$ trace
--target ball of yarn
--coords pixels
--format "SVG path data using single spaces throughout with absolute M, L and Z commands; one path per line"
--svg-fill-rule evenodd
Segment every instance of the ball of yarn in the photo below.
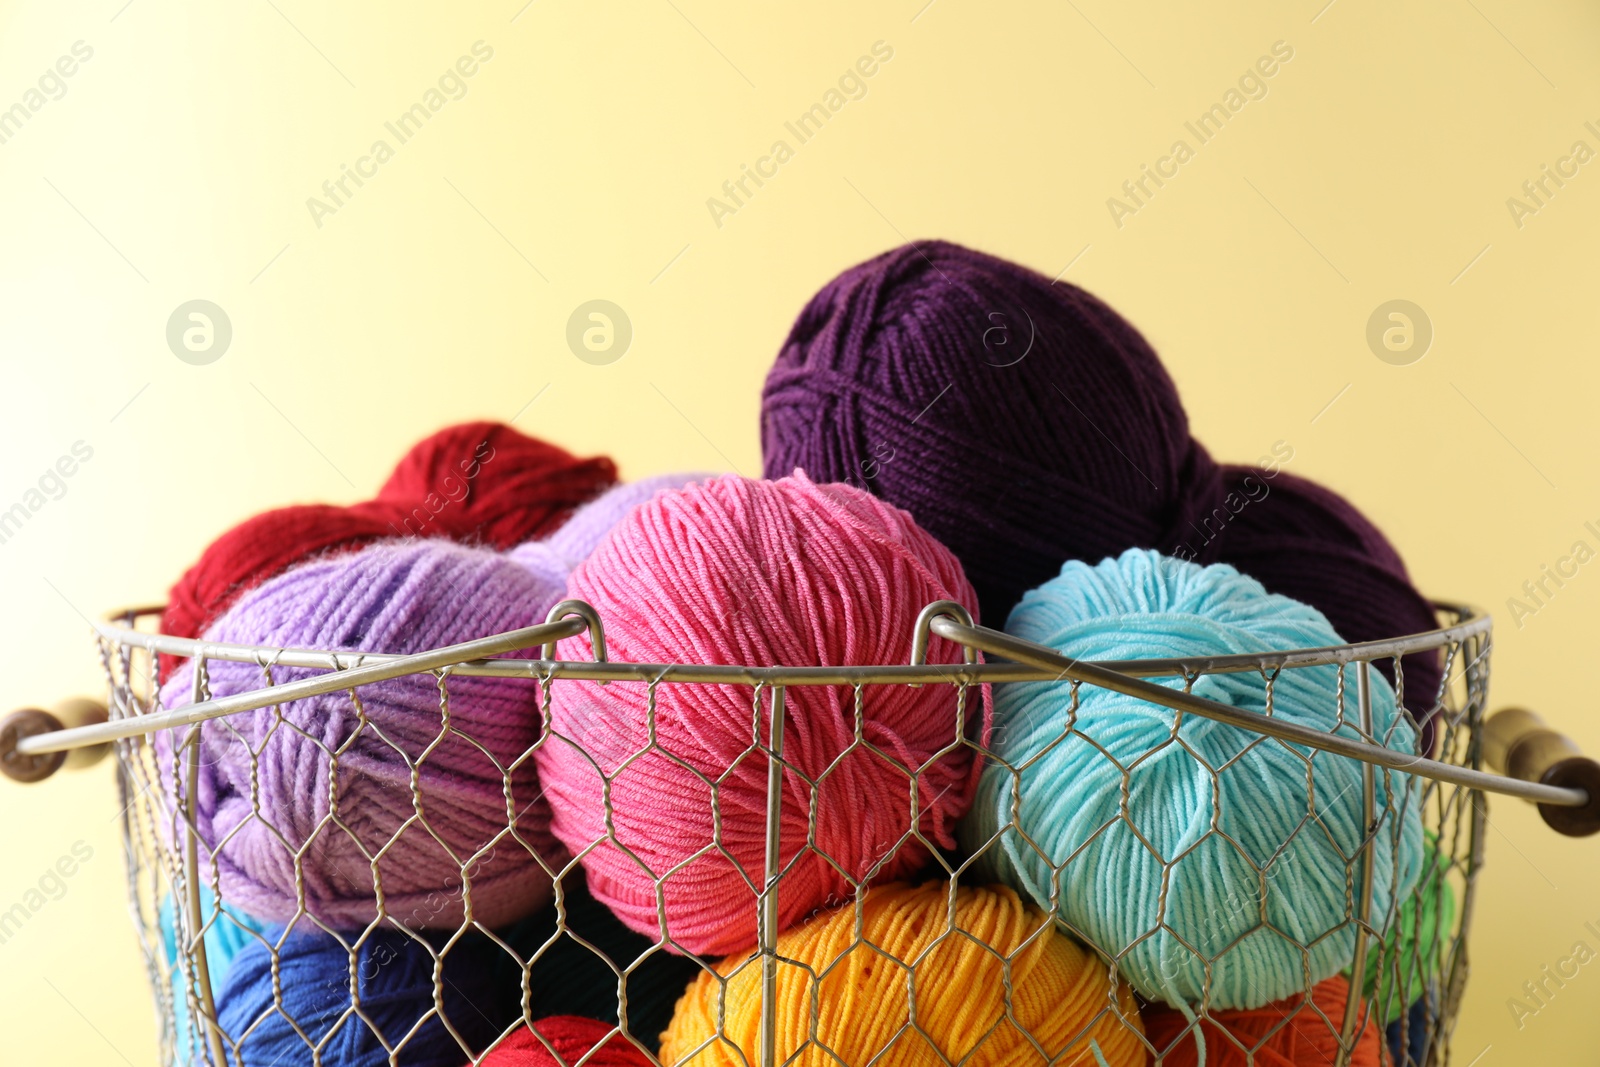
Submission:
M 988 617 L 999 622 L 1025 591 L 1054 576 L 1065 559 L 1096 561 L 1137 546 L 1233 564 L 1274 590 L 1321 609 L 1347 641 L 1387 638 L 1434 628 L 1432 611 L 1411 586 L 1393 548 L 1349 503 L 1307 482 L 1249 467 L 1220 469 L 1193 436 L 1174 384 L 1147 340 L 1121 316 L 1086 291 L 1007 261 L 939 240 L 896 249 L 843 272 L 813 297 L 791 330 L 765 383 L 761 427 L 765 472 L 772 478 L 803 468 L 812 478 L 855 484 L 908 511 L 962 560 Z M 1407 704 L 1420 714 L 1431 708 L 1439 677 L 1437 657 L 1430 653 L 1408 662 Z
M 208 973 L 213 991 L 220 988 L 234 960 L 248 945 L 256 943 L 267 936 L 270 926 L 232 907 L 220 907 L 214 894 L 207 887 L 201 887 L 200 923 L 204 926 L 203 941 L 206 952 Z M 158 923 L 163 951 L 169 968 L 176 1053 L 180 1063 L 188 1063 L 205 1040 L 204 1030 L 191 1027 L 188 999 L 192 988 L 179 963 L 180 950 L 190 950 L 190 938 L 179 933 L 178 914 L 172 895 L 163 896 L 158 915 Z
M 574 1016 L 556 1016 L 540 1020 L 531 1027 L 518 1029 L 481 1061 L 480 1067 L 571 1067 L 586 1056 L 585 1067 L 652 1067 L 652 1061 L 609 1024 Z
M 640 1044 L 653 1051 L 659 1047 L 659 1039 L 685 986 L 703 970 L 695 960 L 656 948 L 652 940 L 630 930 L 588 892 L 580 870 L 563 875 L 559 916 L 556 903 L 496 934 L 515 955 L 504 953 L 497 959 L 496 987 L 507 989 L 520 1000 L 526 985 L 525 1020 L 536 1020 L 545 1015 L 570 1015 L 605 1021 L 607 1029 L 618 1020 L 619 991 L 626 995 L 629 1034 Z M 557 922 L 565 918 L 559 937 Z
M 1344 977 L 1337 976 L 1316 984 L 1308 997 L 1303 994 L 1247 1010 L 1224 1011 L 1200 1017 L 1197 1023 L 1172 1008 L 1147 1007 L 1143 1017 L 1147 1039 L 1164 1067 L 1335 1067 L 1340 1051 L 1340 1035 L 1350 989 Z M 1358 1030 L 1348 1063 L 1352 1067 L 1388 1067 L 1381 1030 L 1370 1017 L 1358 1016 Z
M 1259 505 L 1243 506 L 1211 545 L 1198 547 L 1194 558 L 1201 562 L 1224 561 L 1261 582 L 1270 591 L 1317 607 L 1346 641 L 1376 640 L 1427 631 L 1439 626 L 1432 605 L 1415 589 L 1399 553 L 1376 526 L 1342 496 L 1310 480 L 1280 470 L 1268 481 L 1259 467 L 1226 465 L 1221 469 L 1225 487 L 1246 499 L 1259 495 Z M 1440 652 L 1431 650 L 1402 657 L 1403 674 L 1396 676 L 1391 659 L 1376 663 L 1389 682 L 1401 686 L 1404 704 L 1424 723 L 1425 751 L 1432 751 L 1432 712 L 1439 699 L 1442 671 Z
M 952 903 L 949 884 L 940 882 L 918 886 L 888 885 L 869 890 L 860 906 L 860 933 L 854 905 L 819 915 L 778 938 L 777 1062 L 807 1067 L 871 1063 L 885 1067 L 918 1067 L 933 1062 L 995 1067 L 1049 1062 L 1066 1067 L 1144 1067 L 1138 1011 L 1130 991 L 1110 985 L 1107 965 L 1063 934 L 1042 927 L 1049 919 L 1005 888 L 961 886 Z M 755 959 L 730 959 L 689 986 L 663 1039 L 661 1062 L 696 1067 L 740 1067 L 757 1062 L 762 972 Z M 915 1014 L 907 991 L 915 986 Z
M 649 500 L 662 490 L 679 488 L 691 482 L 707 480 L 712 474 L 670 473 L 645 478 L 613 487 L 578 509 L 562 527 L 543 539 L 526 542 L 511 550 L 510 556 L 519 563 L 563 585 L 573 569 L 591 554 L 610 531 L 632 508 Z
M 280 508 L 254 516 L 218 537 L 172 588 L 162 618 L 162 633 L 178 637 L 195 638 L 247 591 L 304 560 L 321 555 L 351 551 L 386 537 L 438 537 L 505 548 L 555 531 L 575 508 L 615 482 L 615 465 L 604 456 L 580 460 L 556 446 L 522 434 L 503 423 L 475 422 L 449 427 L 418 443 L 404 456 L 376 499 L 345 507 L 317 504 Z M 169 671 L 180 661 L 167 657 L 163 667 Z
M 658 495 L 631 511 L 572 576 L 567 593 L 593 605 L 605 621 L 610 656 L 619 661 L 727 665 L 835 665 L 905 663 L 916 614 L 931 600 L 975 601 L 956 559 L 901 511 L 847 486 L 814 484 L 801 476 L 769 482 L 726 476 Z M 662 683 L 653 692 L 643 683 L 566 681 L 553 687 L 552 738 L 537 751 L 538 770 L 554 811 L 553 831 L 585 865 L 590 890 L 632 928 L 658 937 L 657 881 L 663 895 L 668 936 L 674 950 L 710 954 L 738 952 L 755 944 L 756 886 L 764 879 L 767 763 L 754 746 L 753 692 L 751 686 Z M 967 809 L 976 777 L 974 750 L 962 737 L 957 702 L 964 698 L 966 740 L 987 735 L 988 693 L 981 690 L 959 696 L 953 686 L 877 687 L 863 693 L 859 746 L 855 695 L 849 687 L 794 686 L 787 690 L 781 842 L 785 874 L 778 907 L 785 927 L 852 891 L 852 879 L 904 877 L 928 858 L 924 841 L 950 847 L 956 819 Z M 587 633 L 562 644 L 563 659 L 589 659 L 592 648 Z M 959 663 L 962 649 L 935 638 L 929 662 Z M 815 848 L 806 847 L 814 792 L 806 780 L 815 781 Z M 721 832 L 713 820 L 711 780 L 716 780 Z M 918 818 L 910 818 L 912 774 L 917 786 Z M 608 821 L 602 775 L 611 776 Z
M 400 524 L 402 534 L 428 536 L 427 521 L 443 523 L 451 539 L 506 548 L 559 529 L 576 509 L 616 483 L 616 466 L 607 456 L 579 459 L 557 446 L 523 434 L 502 422 L 474 422 L 448 427 L 414 446 L 401 460 L 379 492 L 374 503 L 399 510 L 406 518 Z
M 490 926 L 533 912 L 549 899 L 549 880 L 529 849 L 558 853 L 548 833 L 549 816 L 532 760 L 517 761 L 541 736 L 536 685 L 531 678 L 450 677 L 447 727 L 436 677 L 412 675 L 361 687 L 359 707 L 345 691 L 211 720 L 201 730 L 195 821 L 205 856 L 214 851 L 224 900 L 266 920 L 286 922 L 299 910 L 298 883 L 309 914 L 339 929 L 367 924 L 376 915 L 377 872 L 388 914 L 411 926 L 449 928 L 461 922 L 469 880 L 474 919 Z M 271 580 L 245 596 L 208 631 L 209 639 L 271 647 L 413 653 L 539 623 L 562 592 L 498 554 L 436 540 L 375 544 L 355 554 L 305 564 Z M 221 697 L 260 689 L 266 676 L 256 664 L 210 662 L 210 695 Z M 179 804 L 171 752 L 187 736 L 188 726 L 156 734 L 158 765 L 173 805 Z M 169 708 L 189 703 L 194 664 L 188 663 L 162 690 L 162 703 Z M 272 678 L 281 683 L 324 674 L 310 669 L 276 668 Z
M 218 1022 L 225 1035 L 229 1065 L 310 1064 L 315 1046 L 323 1064 L 345 1067 L 385 1067 L 393 1062 L 406 1067 L 457 1067 L 484 1049 L 509 1025 L 506 996 L 487 982 L 498 947 L 484 935 L 472 931 L 452 941 L 438 935 L 426 941 L 389 926 L 379 926 L 358 939 L 354 934 L 338 938 L 302 922 L 286 935 L 281 927 L 269 932 L 270 944 L 250 944 L 237 956 L 218 994 Z M 436 969 L 442 1007 L 435 1012 Z M 466 1043 L 466 1049 L 451 1033 L 452 1028 Z M 360 998 L 352 996 L 352 981 Z
M 171 589 L 161 619 L 161 631 L 170 636 L 196 639 L 244 593 L 303 560 L 352 551 L 396 534 L 387 521 L 369 505 L 344 506 L 313 504 L 280 508 L 254 516 L 217 537 Z M 170 679 L 185 658 L 163 654 L 160 661 L 163 680 Z
M 1396 1018 L 1386 1027 L 1385 1040 L 1393 1067 L 1425 1067 L 1430 1046 L 1438 997 L 1437 990 L 1430 988 L 1425 995 L 1411 1005 L 1404 1019 Z
M 1349 965 L 1356 933 L 1353 881 L 1365 833 L 1361 763 L 1265 739 L 1250 731 L 1189 715 L 1085 684 L 1074 711 L 1071 685 L 1040 682 L 997 686 L 993 752 L 962 837 L 993 872 L 1057 914 L 1070 930 L 1118 961 L 1120 971 L 1145 998 L 1209 1004 L 1214 1009 L 1251 1008 L 1286 996 Z M 1007 631 L 1075 658 L 1118 659 L 1218 655 L 1338 642 L 1316 610 L 1273 594 L 1227 565 L 1202 567 L 1144 550 L 1132 550 L 1093 567 L 1075 561 L 1017 605 Z M 1375 879 L 1368 915 L 1379 921 L 1388 911 L 1392 887 L 1409 894 L 1420 872 L 1423 845 L 1418 801 L 1408 775 L 1380 772 L 1375 795 L 1381 823 L 1372 839 Z M 1341 725 L 1336 666 L 1282 670 L 1270 688 L 1275 718 L 1354 738 L 1359 720 L 1354 677 L 1347 677 Z M 1269 685 L 1257 671 L 1206 675 L 1193 683 L 1194 694 L 1241 709 L 1267 713 Z M 1386 683 L 1375 677 L 1370 691 L 1375 734 L 1405 747 L 1412 735 Z M 1178 689 L 1180 679 L 1156 679 Z
M 1216 481 L 1214 465 L 1193 440 L 1175 387 L 1153 349 L 1136 329 L 1091 294 L 995 257 L 938 241 L 904 246 L 851 268 L 824 286 L 801 312 L 765 382 L 761 427 L 765 472 L 773 478 L 803 467 L 812 478 L 856 484 L 907 510 L 961 559 L 989 618 L 999 623 L 1023 592 L 1055 574 L 1069 557 L 1096 560 L 1134 546 L 1157 546 L 1169 530 L 1185 528 Z
M 1375 999 L 1379 1021 L 1386 1024 L 1399 1018 L 1408 1005 L 1420 1000 L 1440 973 L 1452 950 L 1455 919 L 1455 897 L 1448 881 L 1449 860 L 1432 847 L 1427 848 L 1423 872 L 1413 892 L 1401 896 L 1394 921 L 1382 946 L 1370 945 L 1364 972 L 1363 995 Z M 1428 832 L 1430 846 L 1437 839 Z

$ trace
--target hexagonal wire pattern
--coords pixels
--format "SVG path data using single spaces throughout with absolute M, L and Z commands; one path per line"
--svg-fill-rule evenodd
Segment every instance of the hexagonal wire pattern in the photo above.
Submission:
M 744 965 L 761 969 L 762 1031 L 755 1057 L 734 1056 L 751 1067 L 776 1067 L 785 1062 L 845 1063 L 817 1040 L 817 969 L 777 956 L 777 905 L 785 874 L 805 849 L 815 849 L 821 776 L 808 777 L 782 754 L 785 692 L 795 686 L 838 686 L 856 711 L 857 737 L 838 752 L 830 767 L 862 748 L 893 764 L 893 756 L 868 744 L 860 728 L 875 688 L 894 685 L 937 685 L 947 690 L 952 746 L 969 746 L 977 759 L 995 759 L 963 725 L 971 721 L 978 683 L 1044 679 L 1069 690 L 1060 736 L 1051 744 L 1095 744 L 1075 727 L 1074 709 L 1082 686 L 1107 682 L 1184 713 L 1182 697 L 1200 676 L 1218 671 L 1258 670 L 1268 680 L 1270 718 L 1272 682 L 1281 671 L 1336 663 L 1342 699 L 1347 684 L 1358 687 L 1366 723 L 1350 724 L 1366 743 L 1363 760 L 1393 739 L 1371 735 L 1368 671 L 1381 662 L 1405 684 L 1398 655 L 1425 647 L 1439 648 L 1445 671 L 1435 702 L 1436 763 L 1393 750 L 1387 767 L 1363 761 L 1369 834 L 1347 872 L 1348 924 L 1359 932 L 1349 974 L 1361 975 L 1369 955 L 1376 956 L 1381 987 L 1371 1001 L 1383 1004 L 1392 989 L 1427 989 L 1428 1064 L 1447 1062 L 1450 1034 L 1468 975 L 1465 935 L 1473 910 L 1475 881 L 1482 857 L 1485 806 L 1475 773 L 1480 763 L 1479 733 L 1485 709 L 1490 647 L 1490 619 L 1465 607 L 1439 605 L 1447 623 L 1429 636 L 1351 646 L 1187 662 L 1151 661 L 1082 666 L 1069 678 L 1070 660 L 1052 660 L 1047 650 L 1024 646 L 931 604 L 909 639 L 911 663 L 886 667 L 721 667 L 554 661 L 554 641 L 590 627 L 603 661 L 603 631 L 587 606 L 568 601 L 551 614 L 552 623 L 518 632 L 518 644 L 503 640 L 489 652 L 480 646 L 456 657 L 444 649 L 418 670 L 422 658 L 220 646 L 165 637 L 149 631 L 159 609 L 130 610 L 99 626 L 101 657 L 110 686 L 112 720 L 143 720 L 163 714 L 154 679 L 157 652 L 196 657 L 195 703 L 207 700 L 205 664 L 222 659 L 258 664 L 262 689 L 222 702 L 229 712 L 271 706 L 283 728 L 290 728 L 277 701 L 305 695 L 306 680 L 286 687 L 274 684 L 278 666 L 321 668 L 322 690 L 336 693 L 346 684 L 340 673 L 363 681 L 344 691 L 355 702 L 373 672 L 432 674 L 440 699 L 440 740 L 460 729 L 450 720 L 449 701 L 453 678 L 471 675 L 530 678 L 537 684 L 545 722 L 562 699 L 567 678 L 589 678 L 647 690 L 653 747 L 655 697 L 662 686 L 716 682 L 749 688 L 751 741 L 745 755 L 767 764 L 766 870 L 746 878 L 759 941 Z M 209 967 L 203 934 L 222 923 L 271 950 L 276 981 L 279 944 L 239 924 L 223 895 L 209 847 L 195 828 L 194 801 L 198 722 L 175 725 L 168 719 L 125 725 L 128 735 L 116 741 L 131 909 L 159 1012 L 163 1064 L 241 1064 L 239 1042 L 274 1015 L 284 1019 L 281 987 L 269 1007 L 242 1032 L 229 1032 L 217 1022 L 217 977 Z M 1373 844 L 1388 814 L 1374 814 L 1374 785 L 1399 767 L 1410 770 L 1409 787 L 1396 790 L 1398 804 L 1415 806 L 1436 848 L 1443 875 L 1430 887 L 1425 879 L 1411 895 L 1416 908 L 1444 882 L 1458 904 L 1453 920 L 1407 958 L 1383 945 L 1398 923 L 1399 899 L 1383 914 L 1364 914 L 1358 902 L 1371 892 Z M 627 999 L 640 997 L 638 970 L 653 951 L 631 959 L 613 959 L 569 929 L 563 908 L 550 941 L 524 956 L 496 937 L 512 973 L 521 969 L 523 1017 L 506 1027 L 496 1043 L 517 1027 L 545 1015 L 528 997 L 529 983 L 557 940 L 569 940 L 568 948 L 595 955 L 617 977 L 619 1032 L 648 1052 L 657 1034 L 633 1034 L 626 1021 Z M 774 1028 L 779 967 L 809 972 L 812 1043 L 781 1060 Z M 937 940 L 970 935 L 954 927 L 956 886 L 971 878 L 971 858 L 934 848 L 913 825 L 902 843 L 916 837 L 929 847 L 925 878 L 944 879 L 949 884 L 951 925 Z M 812 797 L 808 840 L 799 848 L 780 839 L 781 796 L 786 782 L 801 782 Z M 1340 1038 L 1343 1064 L 1364 1030 L 1380 1024 L 1354 995 L 1342 1019 L 1314 1016 Z M 356 974 L 358 945 L 378 928 L 402 932 L 442 961 L 454 942 L 439 950 L 375 902 L 377 918 L 365 933 L 341 935 L 350 952 L 350 974 Z M 968 644 L 968 665 L 922 665 L 930 623 L 938 635 Z M 888 1046 L 927 1035 L 915 1014 L 916 960 L 901 960 L 909 984 L 907 1018 Z M 558 899 L 580 870 L 575 858 L 541 856 L 528 850 L 556 883 Z M 1100 1057 L 1087 1049 L 1088 1026 L 1053 1062 L 1042 1050 L 1039 1062 L 1091 1063 Z M 367 1026 L 359 995 L 348 981 L 340 995 L 352 994 L 338 1026 Z M 404 1034 L 380 1035 L 395 1063 L 423 1024 Z M 1006 647 L 1012 662 L 977 663 L 977 645 L 997 652 L 1007 639 L 1021 652 Z M 490 654 L 541 645 L 544 659 L 489 659 Z M 1187 679 L 1184 688 L 1139 689 L 1140 679 L 1176 676 Z M 855 892 L 856 928 L 859 937 L 865 883 L 840 870 Z M 435 1011 L 445 1018 L 443 962 L 434 969 Z M 911 811 L 918 811 L 916 768 L 903 768 Z M 448 1021 L 465 1063 L 488 1050 L 471 1046 Z M 462 895 L 469 898 L 474 857 L 462 857 Z M 1261 722 L 1264 744 L 1287 744 L 1272 722 Z M 1115 989 L 1120 956 L 1101 954 L 1101 961 Z M 546 727 L 536 745 L 577 744 Z M 1343 754 L 1325 750 L 1306 762 L 1312 775 L 1318 759 L 1351 759 L 1348 744 Z M 151 730 L 167 725 L 176 743 L 158 749 Z M 302 1031 L 306 1044 L 304 1062 L 321 1062 L 321 1047 Z M 1095 1022 L 1122 1017 L 1114 998 L 1110 997 Z M 929 1039 L 927 1063 L 954 1063 Z M 1012 1013 L 1009 961 L 1002 963 L 1008 1017 Z M 1317 748 L 1338 749 L 1340 739 L 1327 734 L 1311 744 Z M 408 823 L 426 823 L 422 796 L 412 796 L 418 815 Z M 226 722 L 218 705 L 189 708 Z M 695 958 L 701 969 L 716 975 L 714 960 Z M 312 840 L 294 860 L 298 878 Z M 664 914 L 662 946 L 674 947 Z M 1212 1017 L 1207 1003 L 1193 1006 L 1200 1018 Z M 1081 930 L 1067 928 L 1081 943 L 1093 945 Z M 1145 1043 L 1153 1062 L 1161 1063 L 1161 1051 Z M 1409 1028 L 1417 1021 L 1402 1011 L 1399 1025 Z M 330 822 L 316 832 L 348 832 Z M 652 872 L 658 888 L 671 871 Z M 257 799 L 253 818 L 267 820 Z M 461 925 L 488 931 L 469 917 Z M 703 851 L 721 848 L 720 834 Z M 621 848 L 612 828 L 608 843 Z M 709 787 L 712 777 L 696 772 Z M 1264 879 L 1273 872 L 1257 866 Z

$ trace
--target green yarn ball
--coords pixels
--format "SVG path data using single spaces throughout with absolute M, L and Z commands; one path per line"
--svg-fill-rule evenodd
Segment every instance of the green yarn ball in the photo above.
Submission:
M 1380 1025 L 1404 1016 L 1410 1005 L 1423 996 L 1442 969 L 1453 944 L 1456 910 L 1455 896 L 1448 880 L 1449 860 L 1437 850 L 1437 836 L 1429 832 L 1424 873 L 1413 892 L 1402 896 L 1395 920 L 1382 944 L 1369 950 L 1362 987 L 1364 996 L 1374 997 Z

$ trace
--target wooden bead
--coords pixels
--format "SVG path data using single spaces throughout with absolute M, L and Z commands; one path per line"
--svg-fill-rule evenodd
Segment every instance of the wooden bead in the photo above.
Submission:
M 73 697 L 56 704 L 51 710 L 56 719 L 68 728 L 102 723 L 109 719 L 105 703 L 87 697 Z M 66 768 L 73 770 L 84 769 L 97 763 L 111 752 L 113 745 L 109 741 L 101 744 L 71 750 L 67 753 Z
M 1483 753 L 1485 761 L 1494 769 L 1503 773 L 1508 773 L 1507 762 L 1509 752 L 1528 732 L 1546 728 L 1542 719 L 1535 713 L 1523 708 L 1513 707 L 1500 710 L 1488 718 L 1483 728 Z

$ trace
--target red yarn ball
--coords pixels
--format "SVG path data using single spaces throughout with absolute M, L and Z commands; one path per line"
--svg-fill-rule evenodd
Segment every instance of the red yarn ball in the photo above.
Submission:
M 616 1031 L 615 1025 L 575 1016 L 556 1016 L 542 1019 L 532 1025 L 549 1045 L 548 1049 L 528 1027 L 519 1028 L 480 1062 L 480 1067 L 570 1067 L 598 1045 L 598 1050 L 586 1063 L 586 1067 L 653 1067 L 650 1058 Z M 551 1055 L 550 1048 L 554 1049 L 561 1059 Z
M 506 424 L 475 421 L 446 428 L 415 446 L 402 458 L 372 503 L 401 512 L 401 534 L 430 535 L 426 519 L 436 511 L 446 537 L 506 548 L 550 534 L 564 524 L 574 510 L 617 483 L 615 463 L 607 457 L 578 459 L 559 447 L 522 434 Z
M 1303 996 L 1277 1001 L 1252 1010 L 1216 1012 L 1192 1025 L 1180 1012 L 1164 1006 L 1148 1006 L 1141 1012 L 1146 1036 L 1163 1067 L 1196 1067 L 1200 1062 L 1196 1030 L 1203 1032 L 1207 1067 L 1333 1067 L 1339 1056 L 1339 1041 L 1349 989 L 1346 977 L 1336 976 L 1313 986 L 1309 1000 Z M 1383 1029 L 1364 1004 L 1350 1067 L 1388 1067 Z
M 475 422 L 449 427 L 417 443 L 401 460 L 375 499 L 345 507 L 321 504 L 289 506 L 253 516 L 218 537 L 172 588 L 162 619 L 162 633 L 179 637 L 196 638 L 245 592 L 310 557 L 351 551 L 387 537 L 425 536 L 504 548 L 552 533 L 564 523 L 574 509 L 616 483 L 616 466 L 606 457 L 577 458 L 557 446 L 522 434 L 504 423 Z M 163 656 L 167 675 L 179 660 Z

